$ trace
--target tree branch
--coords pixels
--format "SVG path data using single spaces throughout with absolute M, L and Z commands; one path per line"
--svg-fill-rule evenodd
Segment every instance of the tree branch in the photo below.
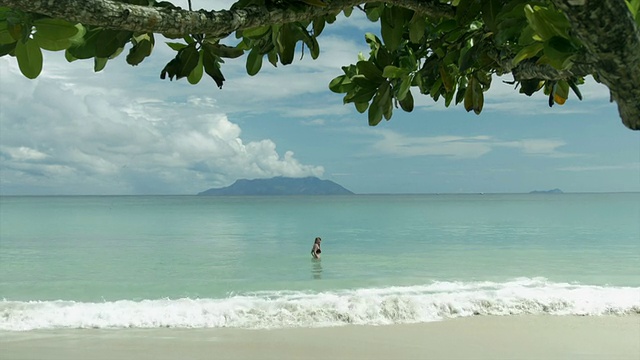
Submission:
M 178 8 L 174 9 L 139 6 L 108 0 L 0 0 L 0 6 L 4 6 L 77 22 L 87 25 L 138 32 L 148 32 L 159 33 L 169 36 L 181 36 L 185 34 L 198 34 L 205 33 L 215 37 L 225 37 L 236 31 L 260 26 L 309 20 L 318 16 L 337 13 L 346 8 L 378 0 L 334 0 L 325 7 L 312 6 L 301 3 L 294 8 L 270 8 L 253 6 L 242 9 L 214 11 L 191 11 Z M 389 0 L 388 3 L 404 7 L 434 18 L 445 17 L 453 17 L 454 11 L 450 5 L 442 4 L 437 0 Z
M 556 7 L 564 12 L 571 23 L 575 36 L 580 39 L 593 59 L 593 67 L 596 78 L 610 88 L 612 98 L 616 101 L 620 115 L 625 126 L 634 130 L 640 130 L 640 30 L 628 10 L 624 1 L 618 0 L 552 0 Z

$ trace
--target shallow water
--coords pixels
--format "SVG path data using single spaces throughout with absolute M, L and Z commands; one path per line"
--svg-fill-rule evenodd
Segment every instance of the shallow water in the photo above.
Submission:
M 440 318 L 484 314 L 539 313 L 572 314 L 638 313 L 640 305 L 640 193 L 609 194 L 399 195 L 375 195 L 296 197 L 200 197 L 196 196 L 64 197 L 0 197 L 0 299 L 0 329 L 11 330 L 65 327 L 246 327 L 251 328 L 331 325 L 338 323 L 392 323 L 432 321 Z M 313 262 L 309 253 L 315 236 L 322 236 L 322 260 Z

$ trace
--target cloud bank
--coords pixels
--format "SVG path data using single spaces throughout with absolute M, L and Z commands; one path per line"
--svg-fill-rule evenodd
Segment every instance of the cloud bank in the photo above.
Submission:
M 323 166 L 306 165 L 297 160 L 291 150 L 279 155 L 273 140 L 243 141 L 241 128 L 216 108 L 215 101 L 209 98 L 192 96 L 185 102 L 139 94 L 134 89 L 118 86 L 110 79 L 102 78 L 103 83 L 97 86 L 94 81 L 80 82 L 77 76 L 66 76 L 64 72 L 57 73 L 55 63 L 52 70 L 33 82 L 23 79 L 9 59 L 3 58 L 0 62 L 0 75 L 5 86 L 1 86 L 0 141 L 1 181 L 3 193 L 20 193 L 22 189 L 31 188 L 30 192 L 73 194 L 141 194 L 194 193 L 208 188 L 228 185 L 238 178 L 259 178 L 277 176 L 323 176 Z

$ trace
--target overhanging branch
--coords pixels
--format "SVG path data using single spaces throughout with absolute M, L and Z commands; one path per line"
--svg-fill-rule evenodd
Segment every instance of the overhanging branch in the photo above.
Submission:
M 344 9 L 370 2 L 375 0 L 334 0 L 324 7 L 311 6 L 301 3 L 293 8 L 270 8 L 253 6 L 242 9 L 213 11 L 188 11 L 190 10 L 139 6 L 108 0 L 0 0 L 0 6 L 5 6 L 25 11 L 78 22 L 84 24 L 131 31 L 160 33 L 169 36 L 181 36 L 185 34 L 200 34 L 205 33 L 215 37 L 224 37 L 236 31 L 260 26 L 309 20 L 327 14 L 335 14 Z M 436 0 L 389 0 L 388 3 L 404 7 L 434 18 L 453 16 L 453 8 Z
M 20 10 L 95 26 L 138 32 L 150 32 L 163 34 L 173 38 L 189 34 L 207 34 L 214 37 L 223 38 L 238 30 L 268 25 L 305 21 L 327 14 L 336 14 L 345 9 L 377 0 L 333 0 L 324 7 L 311 6 L 299 1 L 294 7 L 272 8 L 253 6 L 241 9 L 215 11 L 174 9 L 131 5 L 111 0 L 0 0 L 0 5 Z M 569 19 L 575 36 L 581 40 L 587 51 L 590 65 L 575 65 L 568 71 L 558 71 L 548 66 L 541 66 L 524 62 L 514 68 L 509 61 L 499 64 L 502 72 L 512 72 L 516 78 L 522 80 L 536 78 L 551 80 L 593 74 L 610 89 L 612 97 L 617 103 L 623 123 L 631 129 L 640 130 L 640 30 L 622 0 L 551 0 Z M 389 0 L 385 3 L 410 9 L 436 20 L 443 17 L 451 19 L 454 15 L 454 8 L 437 0 Z

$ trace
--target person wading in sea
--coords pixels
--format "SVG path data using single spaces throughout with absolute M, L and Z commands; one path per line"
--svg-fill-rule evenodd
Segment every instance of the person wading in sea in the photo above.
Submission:
M 320 246 L 321 244 L 321 239 L 320 237 L 316 237 L 311 251 L 311 254 L 313 258 L 318 259 L 320 258 L 321 250 Z

